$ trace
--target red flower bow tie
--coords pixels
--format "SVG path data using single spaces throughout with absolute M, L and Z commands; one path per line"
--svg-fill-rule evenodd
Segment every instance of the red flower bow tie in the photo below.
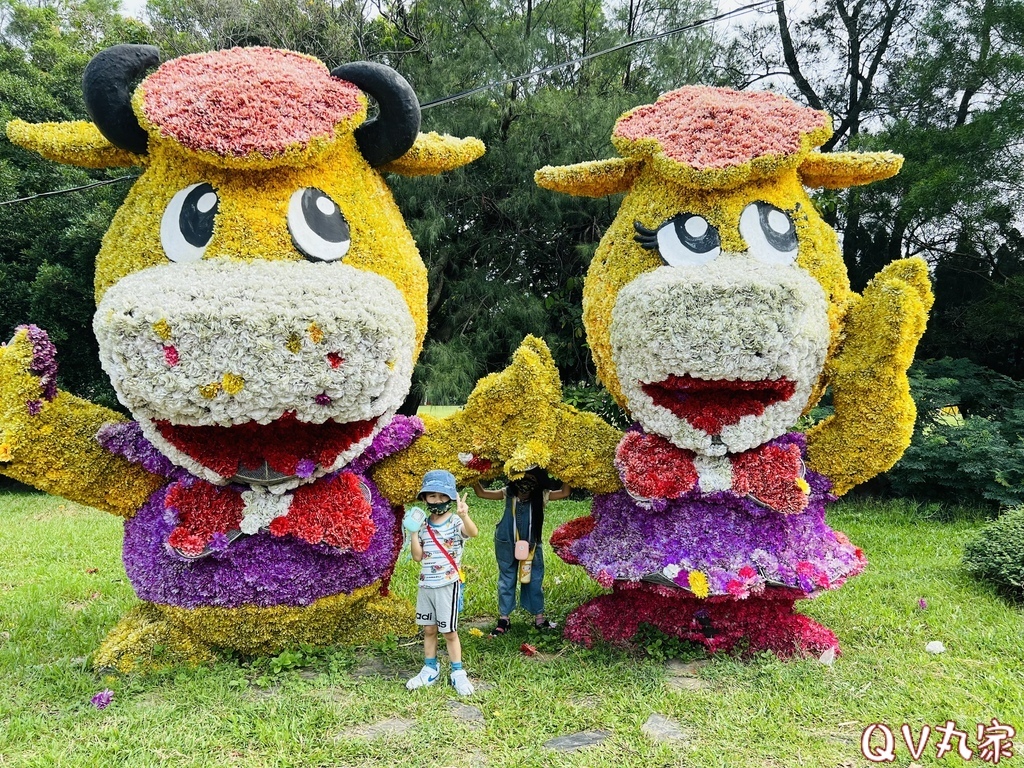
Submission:
M 282 498 L 284 513 L 269 522 L 269 533 L 277 537 L 291 535 L 311 544 L 326 544 L 342 550 L 365 551 L 369 546 L 375 530 L 370 501 L 358 476 L 350 472 L 344 472 L 300 487 Z M 191 479 L 172 484 L 165 498 L 165 508 L 177 514 L 178 524 L 169 535 L 167 543 L 181 554 L 194 558 L 223 549 L 240 534 L 239 530 L 246 513 L 246 504 L 241 491 L 235 487 L 218 487 L 204 481 Z
M 632 431 L 626 433 L 616 449 L 616 465 L 626 490 L 635 497 L 645 499 L 675 499 L 693 491 L 708 493 L 724 489 L 740 496 L 746 496 L 777 511 L 791 514 L 801 512 L 808 506 L 810 489 L 804 477 L 804 468 L 800 448 L 796 444 L 780 445 L 770 443 L 743 453 L 697 460 L 697 455 L 692 451 L 679 448 L 660 436 Z M 716 478 L 708 476 L 709 469 L 714 471 Z

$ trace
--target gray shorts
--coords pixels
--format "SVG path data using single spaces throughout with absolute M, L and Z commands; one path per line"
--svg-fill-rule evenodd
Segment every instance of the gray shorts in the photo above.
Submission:
M 457 580 L 448 584 L 434 588 L 419 587 L 416 606 L 416 624 L 425 626 L 436 625 L 441 633 L 457 632 L 458 628 L 458 601 L 460 584 Z

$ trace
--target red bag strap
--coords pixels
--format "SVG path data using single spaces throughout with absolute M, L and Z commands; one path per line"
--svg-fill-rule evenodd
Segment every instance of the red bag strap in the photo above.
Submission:
M 445 556 L 458 574 L 460 583 L 464 581 L 462 570 L 451 555 L 444 546 L 441 545 L 428 522 L 426 525 L 427 531 L 429 535 L 437 547 Z

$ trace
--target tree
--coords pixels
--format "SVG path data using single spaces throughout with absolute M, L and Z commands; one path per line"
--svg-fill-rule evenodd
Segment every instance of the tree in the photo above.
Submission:
M 97 344 L 91 330 L 94 258 L 110 219 L 127 190 L 127 184 L 115 184 L 86 191 L 0 207 L 0 320 L 0 336 L 7 340 L 17 325 L 32 322 L 46 328 L 59 350 L 61 386 L 116 408 L 116 398 L 99 364 Z M 146 42 L 150 31 L 141 23 L 121 17 L 113 0 L 89 0 L 85 2 L 41 2 L 30 5 L 19 0 L 0 0 L 0 131 L 13 116 L 33 121 L 82 119 L 86 116 L 81 94 L 81 78 L 84 67 L 95 52 L 115 42 Z M 52 163 L 14 146 L 3 137 L 0 141 L 0 200 L 10 200 L 80 185 L 109 176 L 101 172 L 91 172 Z M 120 168 L 112 176 L 126 173 Z
M 770 23 L 760 23 L 743 42 L 734 43 L 722 76 L 743 86 L 767 78 L 811 106 L 831 112 L 837 132 L 824 149 L 890 149 L 906 156 L 903 172 L 894 179 L 865 188 L 821 195 L 821 204 L 842 233 L 844 256 L 855 288 L 860 288 L 887 261 L 907 255 L 922 255 L 935 267 L 937 302 L 921 350 L 926 355 L 958 354 L 982 361 L 979 350 L 996 345 L 996 338 L 981 344 L 967 333 L 970 325 L 976 332 L 988 326 L 979 319 L 967 322 L 969 316 L 983 316 L 991 293 L 1020 268 L 1018 197 L 1024 183 L 1024 54 L 1024 7 L 1009 0 L 959 0 L 938 5 L 911 0 L 817 0 L 806 18 L 790 19 L 782 2 L 777 3 Z M 975 286 L 966 292 L 957 284 L 966 282 Z

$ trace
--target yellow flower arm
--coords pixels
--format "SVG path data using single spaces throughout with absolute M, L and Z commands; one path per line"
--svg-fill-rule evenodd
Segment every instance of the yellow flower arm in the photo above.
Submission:
M 845 337 L 835 357 L 825 370 L 832 389 L 835 413 L 808 431 L 808 464 L 812 469 L 829 477 L 834 484 L 833 492 L 840 495 L 893 466 L 909 445 L 916 415 L 906 373 L 923 332 L 933 297 L 925 263 L 919 257 L 892 262 L 872 279 L 861 296 L 854 299 L 845 321 Z
M 40 377 L 29 369 L 33 360 L 33 349 L 26 330 L 19 330 L 8 345 L 0 347 L 0 473 L 47 492 L 121 516 L 132 517 L 164 480 L 121 458 L 106 452 L 94 438 L 102 424 L 125 419 L 117 413 L 64 392 L 58 392 L 54 400 L 45 400 Z
M 480 379 L 463 410 L 444 419 L 424 418 L 426 430 L 410 447 L 382 461 L 374 471 L 373 478 L 384 495 L 397 504 L 414 500 L 424 473 L 431 469 L 451 470 L 460 486 L 501 474 L 514 478 L 533 466 L 539 466 L 572 486 L 597 490 L 614 490 L 619 484 L 612 462 L 620 433 L 593 414 L 582 413 L 561 402 L 561 387 L 556 367 L 544 342 L 529 335 L 514 355 L 507 369 Z

